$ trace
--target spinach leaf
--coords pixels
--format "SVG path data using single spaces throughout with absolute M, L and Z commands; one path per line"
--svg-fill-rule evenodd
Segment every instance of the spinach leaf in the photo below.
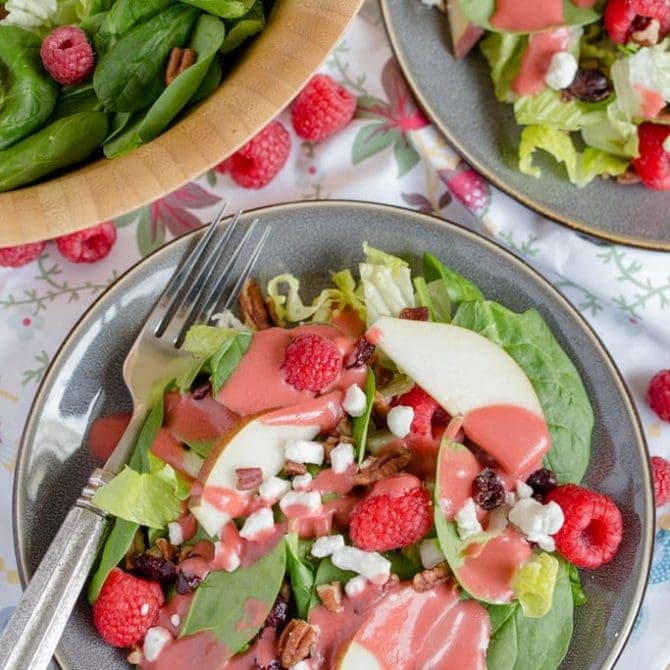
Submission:
M 237 367 L 242 357 L 248 348 L 251 342 L 252 333 L 236 332 L 234 336 L 229 338 L 223 342 L 211 358 L 210 362 L 212 390 L 214 394 L 218 393 L 224 384 Z
M 298 535 L 295 533 L 291 533 L 286 536 L 285 540 L 287 549 L 287 570 L 291 584 L 292 593 L 296 603 L 299 618 L 307 619 L 311 603 L 314 586 L 314 574 L 311 565 L 301 555 Z
M 359 465 L 364 460 L 366 445 L 371 414 L 375 394 L 376 382 L 374 374 L 370 367 L 367 371 L 365 393 L 366 391 L 366 405 L 365 412 L 359 417 L 354 417 L 352 421 L 352 434 L 357 454 L 357 458 Z
M 496 605 L 488 607 L 492 626 L 492 633 L 487 654 L 487 670 L 555 670 L 560 664 L 568 650 L 573 630 L 573 601 L 567 563 L 561 559 L 551 608 L 545 616 L 540 618 L 528 618 L 524 616 L 522 608 L 516 603 L 504 606 Z
M 147 142 L 158 136 L 170 123 L 188 103 L 198 89 L 207 74 L 208 70 L 223 42 L 225 34 L 225 29 L 222 21 L 213 16 L 205 14 L 200 16 L 196 25 L 190 46 L 197 54 L 197 62 L 177 76 L 175 80 L 167 86 L 160 96 L 150 108 L 137 132 L 140 142 Z
M 245 15 L 238 19 L 225 21 L 226 27 L 226 37 L 221 48 L 222 53 L 226 54 L 237 48 L 247 39 L 262 30 L 265 24 L 265 14 L 261 0 L 256 0 L 253 6 Z
M 252 7 L 255 0 L 179 0 L 182 2 L 193 6 L 203 10 L 208 13 L 226 19 L 234 19 L 244 16 Z
M 448 292 L 449 297 L 453 303 L 457 305 L 462 302 L 483 300 L 484 296 L 479 288 L 458 273 L 442 264 L 436 257 L 428 252 L 425 252 L 423 256 L 423 271 L 426 282 L 430 283 L 441 279 Z
M 198 15 L 197 10 L 181 4 L 177 4 L 133 28 L 118 40 L 98 61 L 93 80 L 96 94 L 108 111 L 133 112 L 141 110 L 154 102 L 164 89 L 164 70 L 167 57 L 174 46 L 182 47 L 186 44 Z
M 423 571 L 423 567 L 416 564 L 411 558 L 397 550 L 393 551 L 382 552 L 382 554 L 391 564 L 391 573 L 396 574 L 401 581 L 410 580 L 419 572 Z
M 88 600 L 92 604 L 96 601 L 109 574 L 123 558 L 131 546 L 139 525 L 120 518 L 114 518 L 112 529 L 105 542 L 98 566 L 89 583 L 88 592 Z
M 217 570 L 210 573 L 197 589 L 180 631 L 180 638 L 204 631 L 210 631 L 227 649 L 229 655 L 216 661 L 222 663 L 239 651 L 255 636 L 263 624 L 273 605 L 280 591 L 286 568 L 286 553 L 284 540 L 280 540 L 276 547 L 251 566 L 238 569 L 232 573 Z
M 586 594 L 582 586 L 579 572 L 577 567 L 572 564 L 568 564 L 568 569 L 574 604 L 576 606 L 580 606 L 586 603 L 588 599 Z
M 518 314 L 494 302 L 480 301 L 460 304 L 452 323 L 477 332 L 499 345 L 513 357 L 529 378 L 538 396 L 551 434 L 552 446 L 544 460 L 547 467 L 552 469 L 561 483 L 571 482 L 579 483 L 583 477 L 589 463 L 591 433 L 594 421 L 593 411 L 587 394 L 579 374 L 571 361 L 558 343 L 547 325 L 537 311 L 533 310 Z
M 210 96 L 218 87 L 222 79 L 223 73 L 222 63 L 220 58 L 214 58 L 212 61 L 208 70 L 200 85 L 189 101 L 189 106 L 194 105 Z
M 150 471 L 149 451 L 163 423 L 164 407 L 163 394 L 161 393 L 160 399 L 154 404 L 147 417 L 138 436 L 136 444 L 129 462 L 129 467 L 140 473 L 146 473 Z
M 452 303 L 445 283 L 441 278 L 433 281 L 427 284 L 424 277 L 417 277 L 413 279 L 418 305 L 428 308 L 431 321 L 448 323 L 451 321 Z

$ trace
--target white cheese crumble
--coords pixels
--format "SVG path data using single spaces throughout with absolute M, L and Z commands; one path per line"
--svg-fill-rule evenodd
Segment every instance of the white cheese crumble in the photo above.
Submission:
M 378 553 L 364 551 L 354 547 L 346 546 L 335 551 L 331 556 L 332 563 L 337 567 L 343 570 L 349 570 L 363 576 L 375 584 L 382 585 L 387 581 L 390 576 L 391 563 L 385 558 Z
M 170 618 L 170 621 L 172 625 L 176 628 L 178 628 L 179 627 L 181 622 L 181 618 L 179 614 L 172 614 Z
M 311 549 L 311 554 L 317 558 L 323 558 L 329 556 L 337 550 L 345 546 L 344 536 L 340 535 L 325 535 L 316 539 Z
M 151 662 L 155 661 L 157 659 L 165 645 L 172 641 L 172 635 L 168 630 L 160 626 L 149 628 L 145 636 L 143 646 L 143 652 L 145 659 Z
M 410 431 L 411 425 L 414 418 L 414 411 L 412 407 L 398 405 L 398 406 L 391 408 L 387 416 L 387 424 L 390 431 L 397 437 L 401 438 L 406 436 Z
M 482 532 L 482 527 L 476 515 L 476 506 L 473 498 L 469 498 L 464 504 L 456 513 L 454 518 L 457 525 L 459 535 L 461 540 L 465 540 Z
M 549 68 L 545 76 L 545 83 L 551 88 L 555 90 L 560 90 L 568 87 L 573 81 L 578 69 L 578 64 L 573 55 L 565 51 L 561 51 L 553 54 L 550 63 Z
M 301 475 L 294 476 L 292 480 L 292 489 L 299 491 L 307 491 L 310 487 L 312 483 L 313 479 L 312 475 L 308 472 Z
M 271 508 L 262 508 L 248 516 L 243 525 L 239 533 L 242 538 L 252 541 L 257 539 L 266 532 L 274 528 L 274 518 Z
M 332 470 L 337 474 L 344 473 L 354 462 L 355 458 L 353 445 L 349 443 L 340 443 L 330 452 L 330 459 Z
M 233 548 L 220 541 L 214 542 L 214 562 L 219 570 L 220 567 L 228 572 L 233 572 L 241 565 L 241 559 L 238 547 Z
M 419 546 L 419 552 L 421 563 L 425 569 L 430 569 L 434 567 L 445 560 L 445 558 L 439 546 L 437 539 L 436 538 L 423 540 Z
M 283 495 L 289 491 L 291 486 L 289 481 L 276 476 L 271 476 L 264 480 L 260 486 L 259 490 L 259 494 L 262 499 L 269 504 L 273 504 L 279 500 Z
M 300 463 L 310 463 L 318 465 L 322 465 L 324 458 L 324 451 L 322 443 L 306 440 L 288 440 L 285 446 L 285 455 L 286 459 L 292 461 Z
M 552 536 L 559 531 L 564 522 L 563 512 L 559 505 L 552 501 L 545 505 L 532 498 L 525 498 L 518 501 L 510 511 L 509 516 L 509 521 L 519 528 L 529 541 L 537 543 L 542 550 L 550 552 L 555 551 L 555 542 Z
M 350 598 L 354 598 L 361 595 L 365 591 L 368 581 L 365 577 L 359 575 L 352 578 L 346 583 L 344 588 L 346 595 Z
M 362 389 L 356 384 L 352 384 L 346 391 L 342 406 L 346 413 L 353 417 L 361 417 L 365 412 L 367 404 L 367 400 L 366 395 Z
M 516 493 L 519 499 L 524 499 L 532 497 L 533 493 L 532 487 L 521 480 L 517 480 L 516 485 Z
M 293 506 L 304 507 L 310 513 L 315 513 L 320 511 L 321 507 L 321 497 L 320 493 L 315 491 L 311 492 L 288 491 L 282 498 L 279 503 L 280 509 L 285 513 Z
M 176 522 L 170 522 L 168 525 L 168 532 L 169 540 L 171 544 L 176 546 L 182 544 L 184 541 L 184 537 L 182 528 L 180 524 Z

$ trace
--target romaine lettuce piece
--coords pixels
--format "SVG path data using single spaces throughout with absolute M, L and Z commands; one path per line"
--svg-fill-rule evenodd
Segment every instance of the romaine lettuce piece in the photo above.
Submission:
M 533 557 L 520 568 L 513 581 L 512 586 L 516 597 L 519 601 L 526 617 L 536 618 L 544 616 L 551 608 L 556 580 L 558 574 L 559 564 L 558 560 L 550 554 L 543 552 Z

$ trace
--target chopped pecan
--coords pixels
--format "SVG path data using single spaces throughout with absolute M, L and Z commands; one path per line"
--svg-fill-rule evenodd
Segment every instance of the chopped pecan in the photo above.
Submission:
M 353 349 L 347 356 L 344 362 L 344 367 L 348 369 L 355 367 L 360 367 L 366 364 L 374 352 L 376 347 L 366 339 L 364 335 L 361 335 L 356 342 Z
M 305 463 L 300 463 L 293 461 L 289 460 L 285 462 L 283 469 L 284 474 L 289 477 L 305 474 L 307 470 Z
M 661 32 L 661 25 L 659 20 L 655 18 L 638 16 L 633 24 L 633 31 L 630 36 L 630 41 L 642 46 L 649 47 L 654 46 L 659 43 Z
M 127 660 L 129 664 L 139 666 L 144 659 L 143 652 L 140 646 L 136 644 L 131 647 L 130 651 L 127 656 Z
M 640 184 L 641 180 L 640 176 L 634 171 L 629 169 L 625 172 L 617 176 L 617 183 L 621 185 L 631 185 Z
M 375 390 L 372 409 L 375 420 L 384 423 L 391 407 L 390 402 L 382 392 L 378 390 Z
M 421 592 L 429 590 L 442 583 L 447 582 L 450 578 L 451 572 L 447 562 L 443 561 L 434 567 L 423 571 L 414 575 L 413 580 L 413 587 L 416 591 Z
M 184 49 L 178 47 L 174 47 L 170 54 L 165 74 L 165 81 L 166 85 L 170 85 L 178 76 L 194 64 L 196 60 L 196 52 L 192 49 L 188 48 Z
M 311 647 L 317 637 L 317 633 L 316 629 L 304 620 L 295 618 L 291 620 L 284 629 L 278 641 L 278 650 L 281 662 L 286 667 L 290 667 L 309 656 Z
M 335 613 L 341 611 L 342 607 L 342 585 L 340 581 L 335 581 L 328 584 L 321 584 L 316 587 L 317 594 L 328 611 Z
M 251 467 L 249 468 L 238 468 L 235 470 L 236 478 L 236 489 L 241 490 L 252 490 L 258 487 L 263 482 L 263 470 L 259 467 Z
M 172 561 L 176 556 L 178 549 L 175 545 L 173 545 L 165 538 L 158 538 L 155 542 L 154 547 L 150 549 L 147 553 L 157 556 L 159 556 L 165 560 Z
M 250 278 L 245 283 L 239 297 L 239 302 L 242 322 L 247 326 L 255 330 L 262 330 L 272 327 L 272 320 L 269 311 L 258 284 L 255 279 Z
M 193 546 L 189 545 L 184 545 L 180 550 L 177 557 L 176 563 L 178 564 L 184 561 L 192 554 L 193 550 Z
M 403 308 L 399 314 L 399 318 L 407 320 L 424 321 L 428 321 L 430 317 L 429 308 L 424 306 L 425 307 Z
M 368 458 L 362 465 L 361 470 L 354 476 L 354 485 L 369 485 L 387 477 L 396 474 L 404 469 L 410 463 L 412 456 L 410 450 L 403 446 L 397 445 L 386 449 L 380 456 Z

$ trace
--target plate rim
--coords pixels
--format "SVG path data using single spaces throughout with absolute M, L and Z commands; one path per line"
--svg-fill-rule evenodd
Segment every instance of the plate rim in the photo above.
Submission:
M 670 241 L 651 241 L 634 236 L 612 233 L 563 215 L 520 193 L 495 173 L 491 171 L 470 155 L 467 149 L 440 119 L 439 113 L 429 104 L 413 76 L 411 69 L 400 47 L 395 26 L 391 18 L 390 0 L 379 0 L 385 29 L 394 55 L 411 90 L 421 108 L 455 151 L 490 183 L 525 207 L 550 220 L 582 234 L 609 242 L 644 249 L 658 251 L 670 251 Z
M 399 214 L 453 232 L 489 249 L 530 276 L 571 314 L 577 325 L 592 342 L 613 377 L 636 436 L 636 446 L 641 462 L 643 477 L 642 486 L 647 523 L 641 527 L 641 542 L 644 562 L 642 571 L 638 574 L 630 608 L 601 670 L 612 670 L 621 654 L 631 634 L 647 588 L 652 562 L 655 532 L 655 510 L 648 445 L 641 421 L 630 392 L 619 369 L 605 344 L 586 319 L 552 283 L 526 261 L 495 241 L 456 222 L 395 205 L 355 200 L 322 200 L 318 201 L 296 201 L 258 207 L 244 212 L 245 217 L 272 216 L 274 212 L 299 209 L 335 210 L 366 209 L 372 214 Z M 74 346 L 111 295 L 124 291 L 127 284 L 132 282 L 136 273 L 146 264 L 151 264 L 164 255 L 168 255 L 179 245 L 188 246 L 188 242 L 205 231 L 206 224 L 188 233 L 173 239 L 136 262 L 120 275 L 96 298 L 75 323 L 55 352 L 47 370 L 39 385 L 29 409 L 17 452 L 12 495 L 12 518 L 14 549 L 19 577 L 23 588 L 28 581 L 28 576 L 25 534 L 18 531 L 24 527 L 23 508 L 21 504 L 27 467 L 25 454 L 29 451 L 29 444 L 39 422 L 36 410 L 48 388 L 70 346 Z M 71 670 L 60 659 L 58 647 L 53 658 L 61 670 Z M 230 214 L 224 221 L 230 221 L 235 214 Z

